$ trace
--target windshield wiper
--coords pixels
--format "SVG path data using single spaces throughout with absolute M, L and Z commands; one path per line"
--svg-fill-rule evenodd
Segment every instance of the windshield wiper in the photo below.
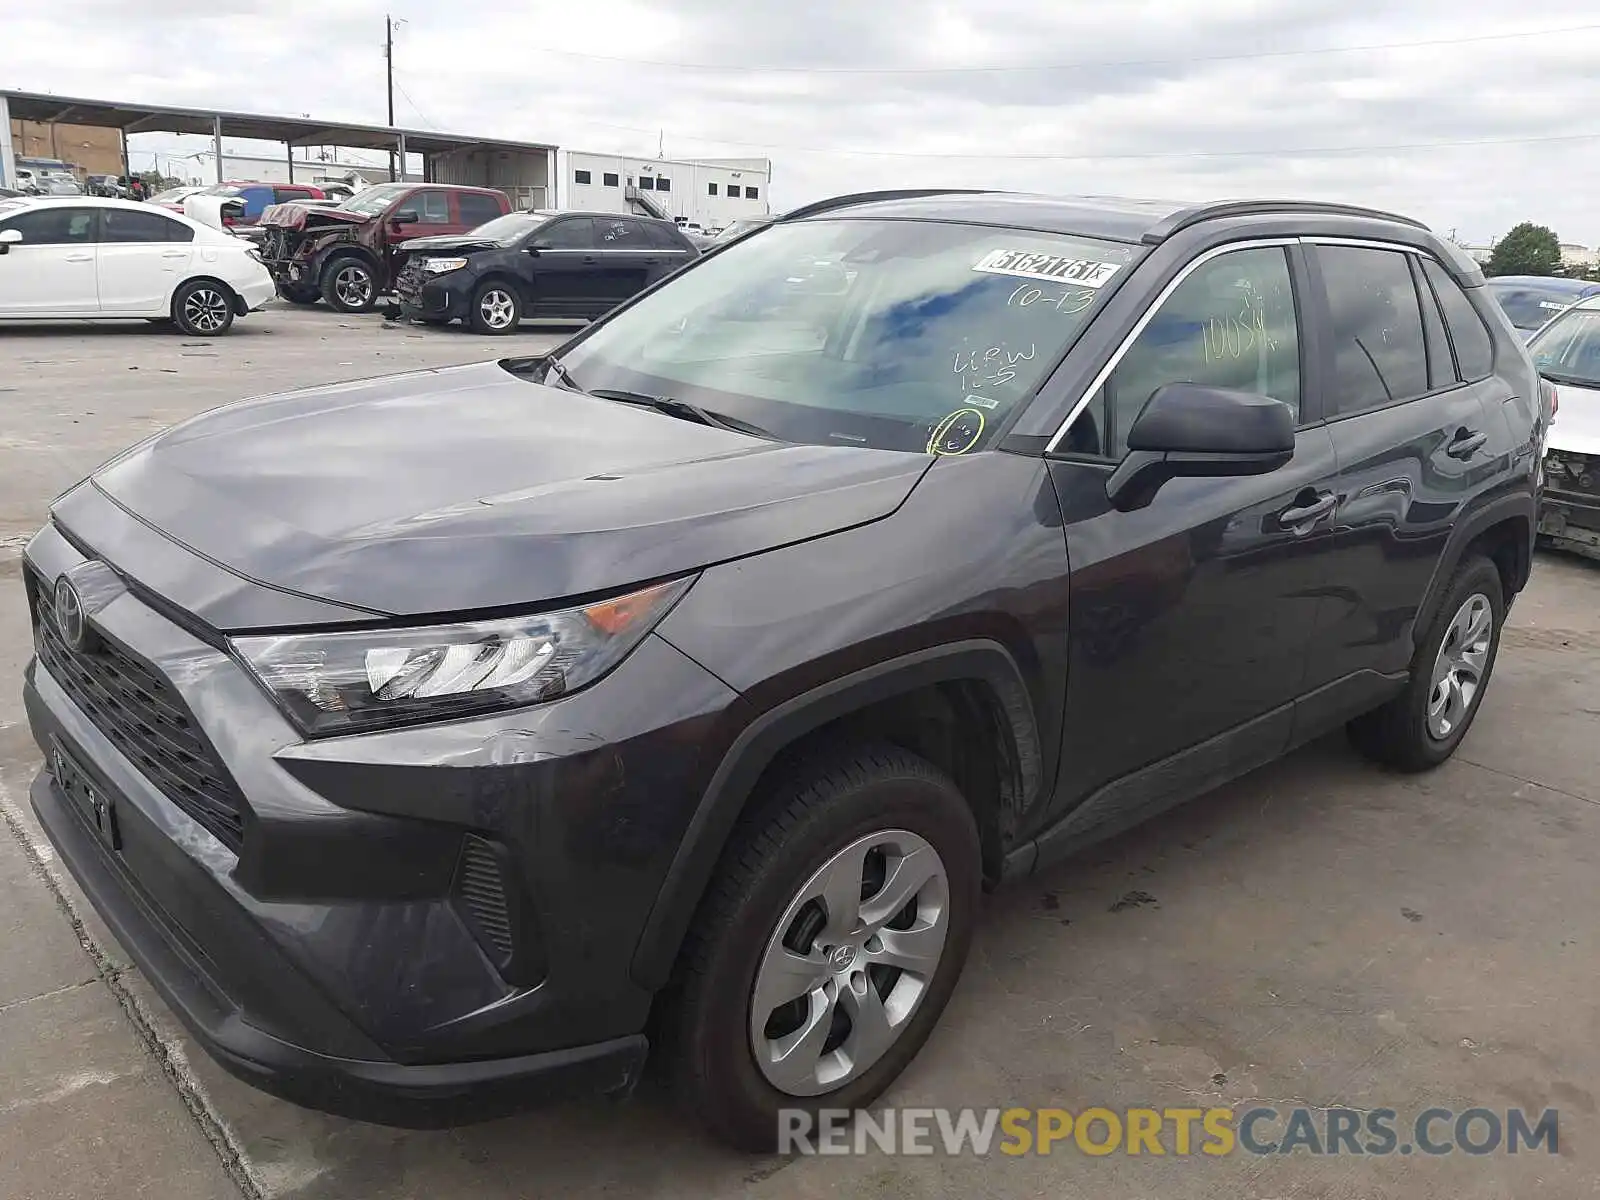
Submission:
M 1587 388 L 1600 388 L 1600 380 L 1581 378 L 1547 370 L 1540 370 L 1539 374 L 1552 382 Z
M 554 373 L 569 387 L 573 390 L 583 392 L 584 390 L 579 386 L 565 367 L 559 360 L 553 357 L 548 357 L 544 360 L 547 367 L 547 373 Z
M 676 398 L 617 389 L 597 388 L 587 393 L 599 398 L 651 408 L 671 416 L 705 425 L 773 440 L 774 436 L 770 431 L 739 418 L 709 410 Z

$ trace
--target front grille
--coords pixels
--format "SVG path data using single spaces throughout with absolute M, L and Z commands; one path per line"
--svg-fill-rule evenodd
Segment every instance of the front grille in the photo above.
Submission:
M 104 638 L 87 651 L 73 651 L 67 646 L 55 624 L 52 592 L 30 569 L 29 588 L 33 601 L 36 649 L 42 665 L 97 728 L 162 794 L 237 853 L 243 844 L 243 808 L 237 790 L 198 731 L 198 726 L 174 689 L 155 672 Z
M 491 844 L 478 837 L 468 836 L 464 840 L 457 872 L 456 893 L 480 936 L 504 960 L 509 959 L 515 946 L 505 885 L 499 857 Z

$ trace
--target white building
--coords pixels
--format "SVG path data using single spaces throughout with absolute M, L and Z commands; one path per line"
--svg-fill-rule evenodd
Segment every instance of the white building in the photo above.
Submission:
M 720 229 L 736 219 L 770 213 L 768 191 L 773 169 L 769 159 L 654 159 L 575 151 L 562 152 L 556 191 L 556 206 L 564 209 L 653 215 L 696 223 L 706 230 Z
M 387 162 L 365 161 L 331 158 L 326 160 L 307 156 L 308 152 L 300 151 L 291 163 L 286 155 L 268 156 L 224 150 L 221 175 L 224 179 L 243 182 L 316 184 L 323 181 L 346 181 L 354 174 L 369 183 L 387 182 L 389 178 Z M 207 183 L 217 178 L 214 153 L 201 152 L 181 158 L 172 156 L 170 166 L 176 172 L 181 167 L 194 183 Z

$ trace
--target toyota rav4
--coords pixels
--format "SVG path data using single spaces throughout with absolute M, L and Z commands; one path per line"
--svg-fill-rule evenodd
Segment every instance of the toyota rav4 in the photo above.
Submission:
M 26 670 L 26 707 L 45 762 L 31 799 L 61 858 L 173 1009 L 222 1063 L 249 1081 L 312 1106 L 402 1125 L 449 1121 L 571 1091 L 626 1093 L 651 1052 L 715 1132 L 740 1146 L 771 1147 L 780 1108 L 863 1106 L 886 1089 L 929 1036 L 962 971 L 984 889 L 1016 879 L 1342 725 L 1373 759 L 1412 772 L 1452 754 L 1482 705 L 1507 607 L 1527 580 L 1551 396 L 1471 261 L 1412 220 L 1338 205 L 1257 201 L 1192 207 L 972 193 L 897 192 L 824 201 L 721 247 L 543 357 L 437 370 L 252 400 L 194 418 L 129 450 L 59 499 L 25 555 L 36 655 Z

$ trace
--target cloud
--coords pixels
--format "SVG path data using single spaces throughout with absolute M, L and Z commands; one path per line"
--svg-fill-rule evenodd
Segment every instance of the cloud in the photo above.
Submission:
M 1587 0 L 1551 0 L 1528 17 L 1481 0 L 1395 0 L 1376 11 L 1341 0 L 1133 0 L 1115 5 L 1053 4 L 1043 0 L 748 0 L 675 0 L 670 5 L 608 0 L 532 9 L 500 0 L 458 6 L 313 0 L 77 0 L 10 16 L 0 48 L 0 82 L 32 90 L 384 123 L 383 13 L 405 17 L 396 39 L 399 122 L 602 151 L 654 154 L 660 136 L 669 155 L 764 155 L 774 160 L 773 199 L 781 207 L 860 188 L 935 184 L 1166 196 L 1301 195 L 1384 205 L 1484 239 L 1527 217 L 1554 226 L 1565 240 L 1594 243 L 1600 235 L 1588 201 L 1600 179 L 1595 140 L 1538 140 L 1600 133 L 1600 30 L 1463 42 L 1459 39 L 1600 23 Z M 143 135 L 134 149 L 180 146 L 172 137 Z M 1349 53 L 1294 53 L 1376 45 Z

